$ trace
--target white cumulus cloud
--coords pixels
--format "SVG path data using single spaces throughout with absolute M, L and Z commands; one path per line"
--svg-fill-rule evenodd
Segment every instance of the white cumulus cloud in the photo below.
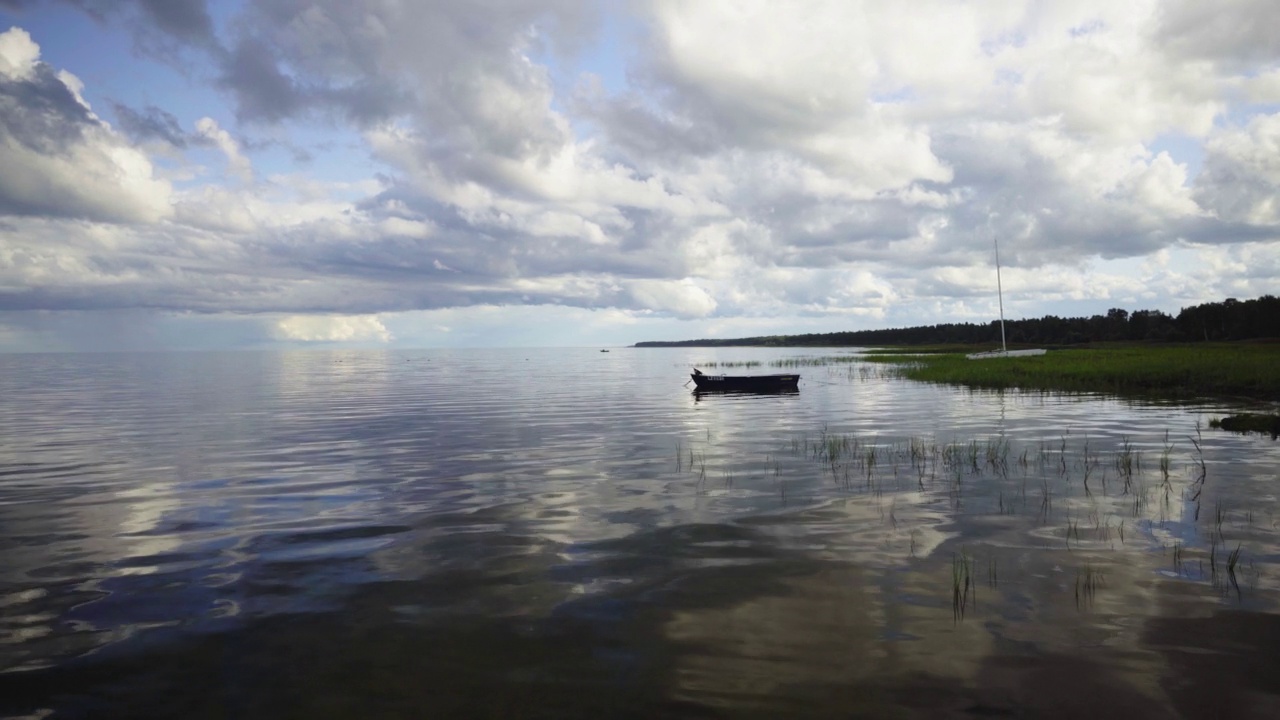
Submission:
M 65 72 L 57 72 L 39 60 L 39 47 L 23 29 L 13 28 L 0 34 L 0 169 L 0 214 L 47 215 L 119 222 L 156 222 L 172 215 L 170 184 L 155 177 L 150 159 L 95 116 L 82 97 L 80 80 Z
M 377 316 L 371 315 L 350 316 L 334 315 L 294 315 L 279 319 L 275 326 L 276 336 L 282 340 L 304 342 L 388 342 L 394 338 Z

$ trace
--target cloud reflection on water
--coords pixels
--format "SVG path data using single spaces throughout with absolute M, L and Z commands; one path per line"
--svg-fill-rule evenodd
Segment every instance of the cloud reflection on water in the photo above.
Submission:
M 971 392 L 868 375 L 805 383 L 795 396 L 694 398 L 679 384 L 686 351 L 599 354 L 587 350 L 454 353 L 314 353 L 263 355 L 58 357 L 37 388 L 0 373 L 8 435 L 0 454 L 0 527 L 6 562 L 0 570 L 0 668 L 30 671 L 0 673 L 1 711 L 27 713 L 55 703 L 73 715 L 111 697 L 114 710 L 141 717 L 191 711 L 215 699 L 249 717 L 297 707 L 324 716 L 342 710 L 376 716 L 427 705 L 508 712 L 534 704 L 551 715 L 716 713 L 945 712 L 1133 709 L 1140 718 L 1198 704 L 1211 690 L 1176 639 L 1180 619 L 1196 630 L 1185 639 L 1240 666 L 1264 661 L 1262 645 L 1213 642 L 1210 628 L 1242 623 L 1266 636 L 1280 597 L 1273 492 L 1280 451 L 1264 438 L 1205 433 L 1202 440 L 1209 475 L 1199 521 L 1187 500 L 1194 426 L 1208 408 L 1136 404 L 1107 398 Z M 1246 693 L 1242 715 L 1274 707 L 1275 689 L 1253 673 L 1218 679 Z M 950 603 L 956 556 L 970 559 L 975 598 L 960 619 Z M 1127 437 L 1143 458 L 1127 489 L 1115 463 Z M 835 467 L 818 447 L 827 438 L 852 438 L 851 453 Z M 1238 593 L 1222 583 L 1227 550 L 1242 547 Z M 1167 430 L 1176 449 L 1167 488 L 1156 461 Z M 1089 697 L 1053 685 L 1060 674 L 1105 689 Z M 994 466 L 986 453 L 1006 439 L 1008 455 Z M 163 704 L 143 688 L 168 691 Z

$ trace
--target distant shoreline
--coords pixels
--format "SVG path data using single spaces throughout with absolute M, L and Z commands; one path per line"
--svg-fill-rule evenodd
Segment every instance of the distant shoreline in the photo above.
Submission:
M 839 356 L 898 366 L 894 372 L 907 379 L 975 388 L 1070 392 L 1090 392 L 1182 398 L 1207 397 L 1246 399 L 1265 402 L 1280 402 L 1280 341 L 1273 339 L 1226 342 L 1120 342 L 1051 347 L 1046 355 L 977 361 L 968 360 L 965 354 L 977 350 L 991 350 L 991 345 L 922 345 L 860 346 L 868 349 L 865 355 Z M 691 341 L 679 344 L 648 344 L 643 347 L 766 347 L 723 343 L 712 346 Z M 772 366 L 789 366 L 787 361 L 769 361 Z M 747 361 L 730 364 L 748 366 L 759 362 Z M 773 345 L 798 349 L 818 347 Z
M 1005 326 L 1008 344 L 1029 347 L 1063 347 L 1105 342 L 1189 342 L 1232 341 L 1280 337 L 1280 297 L 1265 295 L 1255 299 L 1242 301 L 1233 298 L 1184 308 L 1175 317 L 1159 311 L 1147 310 L 1129 311 L 1114 307 L 1104 315 L 1069 318 L 1053 316 L 1007 320 Z M 789 335 L 776 335 L 721 339 L 706 338 L 690 340 L 637 342 L 632 347 L 891 347 L 928 345 L 965 346 L 999 346 L 1002 336 L 1000 323 L 994 320 L 988 323 L 946 323 L 928 326 Z

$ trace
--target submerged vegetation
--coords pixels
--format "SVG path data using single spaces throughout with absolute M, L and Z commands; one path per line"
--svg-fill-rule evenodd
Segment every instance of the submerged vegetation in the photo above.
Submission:
M 1242 498 L 1224 493 L 1215 444 L 1197 420 L 1193 430 L 1079 435 L 1067 427 L 1020 441 L 1001 432 L 946 439 L 924 436 L 841 433 L 823 426 L 819 433 L 793 435 L 782 448 L 769 448 L 763 460 L 715 453 L 709 431 L 702 451 L 676 441 L 676 468 L 693 476 L 691 485 L 700 499 L 774 495 L 780 509 L 811 506 L 805 521 L 826 524 L 827 551 L 853 547 L 915 567 L 928 576 L 920 601 L 943 612 L 950 605 L 950 622 L 960 627 L 976 615 L 999 615 L 1010 597 L 1032 594 L 1041 602 L 1082 613 L 1110 613 L 1128 592 L 1135 564 L 1173 582 L 1194 582 L 1210 597 L 1248 604 L 1264 573 L 1274 573 L 1274 565 L 1260 554 L 1274 540 L 1275 514 L 1266 505 L 1232 510 Z M 890 377 L 991 388 L 1177 396 L 1229 395 L 1280 398 L 1280 343 L 1201 343 L 1193 345 L 1123 345 L 1053 351 L 1041 356 L 970 360 L 953 348 L 918 348 L 740 361 L 737 366 L 828 367 L 826 380 L 877 380 Z M 1213 427 L 1270 431 L 1280 416 L 1242 415 L 1213 421 Z M 982 609 L 977 604 L 979 575 L 986 576 Z M 1016 557 L 1007 552 L 1011 545 L 1022 549 Z
M 1280 343 L 1204 343 L 1192 345 L 1148 345 L 1056 350 L 1041 356 L 1001 358 L 973 361 L 960 354 L 871 353 L 864 357 L 868 361 L 898 364 L 902 376 L 914 380 L 998 389 L 1011 388 L 1081 392 L 1137 393 L 1182 396 L 1236 395 L 1254 398 L 1280 399 Z
M 675 442 L 675 465 L 679 474 L 689 474 L 695 495 L 772 494 L 782 508 L 796 503 L 826 507 L 808 516 L 811 522 L 863 519 L 847 526 L 848 537 L 833 525 L 830 549 L 854 542 L 924 568 L 935 577 L 939 611 L 949 604 L 953 623 L 962 623 L 976 611 L 980 573 L 998 607 L 1001 592 L 1024 593 L 1039 582 L 1037 575 L 1053 576 L 1057 595 L 1080 612 L 1089 612 L 1128 575 L 1135 556 L 1150 555 L 1150 567 L 1168 579 L 1202 584 L 1214 596 L 1242 601 L 1257 584 L 1260 570 L 1255 563 L 1256 543 L 1270 542 L 1274 525 L 1254 523 L 1255 509 L 1232 510 L 1222 495 L 1205 493 L 1216 481 L 1198 425 L 1191 434 L 1138 437 L 1124 435 L 1109 441 L 1073 434 L 1069 428 L 1035 441 L 1018 443 L 1001 433 L 941 440 L 933 436 L 882 436 L 835 432 L 824 427 L 816 434 L 800 434 L 756 461 L 733 455 L 716 458 L 710 435 L 704 448 L 696 451 L 687 440 Z M 965 531 L 951 547 L 926 542 L 931 533 L 936 541 L 940 507 L 958 524 L 981 529 L 981 539 Z M 1023 550 L 1015 562 L 1003 562 L 1000 552 L 1009 542 Z M 1030 560 L 1027 552 L 1043 555 Z
M 698 367 L 713 368 L 750 368 L 762 366 L 762 361 L 749 360 L 747 361 L 711 361 L 698 363 Z

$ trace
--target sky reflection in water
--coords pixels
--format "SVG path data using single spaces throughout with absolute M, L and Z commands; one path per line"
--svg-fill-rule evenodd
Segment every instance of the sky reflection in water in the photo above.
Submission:
M 448 351 L 9 356 L 0 358 L 0 552 L 0 716 L 57 711 L 55 716 L 370 717 L 431 712 L 440 716 L 936 716 L 1008 713 L 1270 717 L 1280 709 L 1276 488 L 1280 447 L 1268 438 L 1195 429 L 1233 406 L 1136 403 L 1101 397 L 979 392 L 904 382 L 861 363 L 805 367 L 799 394 L 696 396 L 682 384 L 692 363 L 794 358 L 786 349 Z

